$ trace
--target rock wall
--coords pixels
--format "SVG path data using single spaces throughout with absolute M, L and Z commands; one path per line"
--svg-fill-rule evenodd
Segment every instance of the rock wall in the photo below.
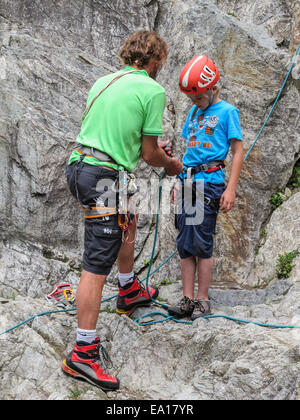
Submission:
M 68 191 L 63 173 L 65 163 L 78 133 L 88 90 L 97 78 L 120 67 L 117 52 L 124 39 L 138 29 L 154 29 L 167 40 L 169 47 L 168 63 L 157 79 L 167 90 L 167 105 L 164 118 L 165 138 L 173 141 L 175 153 L 181 157 L 185 151 L 179 134 L 190 105 L 178 89 L 178 76 L 184 63 L 199 52 L 212 56 L 221 70 L 222 98 L 239 107 L 244 138 L 244 150 L 248 150 L 275 101 L 300 40 L 300 3 L 290 0 L 257 0 L 241 2 L 233 0 L 105 0 L 57 0 L 51 3 L 44 0 L 0 0 L 0 221 L 2 241 L 0 247 L 0 297 L 4 303 L 0 303 L 0 332 L 33 315 L 51 308 L 42 298 L 55 284 L 68 281 L 77 286 L 81 268 L 83 221 L 78 208 Z M 137 327 L 130 319 L 103 312 L 99 319 L 98 332 L 111 340 L 110 351 L 123 387 L 118 394 L 107 395 L 87 385 L 67 382 L 60 372 L 52 369 L 74 342 L 75 318 L 65 314 L 45 316 L 0 337 L 1 360 L 0 365 L 0 399 L 78 399 L 130 398 L 213 399 L 299 399 L 299 336 L 296 330 L 271 330 L 252 325 L 244 326 L 225 319 L 199 321 L 188 327 L 170 323 L 149 327 Z M 215 246 L 215 268 L 211 296 L 214 312 L 262 322 L 299 325 L 299 255 L 294 261 L 290 278 L 285 281 L 275 279 L 277 256 L 300 248 L 299 191 L 293 188 L 282 206 L 273 212 L 269 196 L 286 186 L 299 157 L 300 145 L 300 65 L 299 57 L 274 111 L 257 144 L 245 162 L 238 189 L 236 207 L 228 215 L 219 215 Z M 176 255 L 152 277 L 153 283 L 160 286 L 160 295 L 167 303 L 174 304 L 181 295 L 179 261 Z M 140 218 L 136 252 L 136 270 L 144 273 L 153 243 L 153 220 L 150 215 Z M 160 217 L 159 241 L 156 254 L 156 267 L 175 249 L 176 232 L 173 226 L 173 215 L 165 214 Z M 159 173 L 141 162 L 136 174 L 159 179 Z M 114 269 L 105 291 L 107 297 L 116 293 Z M 107 305 L 107 313 L 114 308 L 114 302 Z M 157 368 L 149 377 L 150 365 Z
M 146 5 L 140 2 L 112 2 L 79 1 L 51 3 L 31 0 L 15 2 L 0 1 L 1 43 L 1 61 L 2 67 L 0 84 L 1 100 L 0 120 L 1 174 L 1 208 L 2 255 L 1 287 L 8 287 L 7 294 L 15 291 L 40 297 L 49 287 L 62 281 L 78 281 L 82 251 L 83 225 L 82 215 L 68 191 L 63 173 L 66 160 L 72 149 L 80 127 L 81 115 L 84 109 L 87 93 L 96 79 L 119 66 L 117 51 L 125 38 L 137 29 L 153 27 L 158 4 Z M 150 233 L 145 221 L 145 237 Z
M 173 141 L 176 153 L 181 157 L 185 149 L 179 135 L 190 105 L 187 100 L 178 90 L 178 76 L 183 64 L 195 54 L 203 52 L 213 57 L 220 67 L 222 83 L 222 96 L 240 109 L 246 151 L 258 132 L 277 95 L 289 67 L 298 40 L 299 19 L 298 6 L 291 2 L 250 2 L 243 8 L 238 1 L 173 1 L 103 2 L 74 0 L 66 4 L 62 1 L 53 4 L 41 1 L 0 2 L 0 15 L 2 32 L 1 45 L 1 161 L 1 183 L 2 265 L 1 284 L 26 293 L 33 290 L 30 283 L 50 272 L 36 296 L 57 282 L 57 277 L 65 281 L 79 274 L 82 249 L 83 224 L 80 212 L 68 192 L 63 173 L 65 162 L 80 128 L 80 118 L 89 88 L 98 77 L 120 66 L 116 53 L 124 39 L 135 30 L 145 28 L 157 30 L 168 41 L 170 53 L 167 67 L 159 74 L 159 80 L 167 90 L 168 100 L 165 116 L 165 138 Z M 299 153 L 299 72 L 291 77 L 275 110 L 257 145 L 245 163 L 238 190 L 237 206 L 229 215 L 219 217 L 219 229 L 216 238 L 214 287 L 240 287 L 249 283 L 261 230 L 270 214 L 271 208 L 268 198 L 279 188 L 287 183 Z M 173 226 L 173 216 L 166 215 L 160 220 L 165 229 L 161 229 L 158 262 L 166 258 L 175 247 L 176 232 Z M 151 217 L 141 218 L 139 243 L 137 254 L 137 271 L 142 269 L 152 244 Z M 136 174 L 156 177 L 156 173 L 141 163 Z M 174 266 L 162 268 L 159 278 L 174 276 Z M 175 275 L 178 279 L 179 260 L 175 257 Z
M 177 78 L 183 63 L 200 51 L 212 56 L 221 69 L 222 92 L 221 96 L 239 108 L 244 137 L 244 147 L 246 152 L 254 140 L 274 102 L 289 68 L 292 58 L 287 48 L 277 46 L 277 38 L 271 37 L 276 25 L 270 17 L 276 6 L 276 18 L 286 19 L 289 32 L 285 32 L 288 40 L 293 39 L 294 8 L 287 9 L 285 2 L 267 2 L 247 2 L 246 7 L 239 2 L 220 2 L 203 1 L 199 4 L 191 0 L 184 2 L 163 2 L 160 9 L 158 31 L 169 40 L 170 50 L 169 66 L 161 77 L 167 86 L 171 104 L 176 117 L 173 130 L 177 150 L 182 151 L 179 137 L 184 117 L 191 105 L 177 90 Z M 225 216 L 219 215 L 219 231 L 216 236 L 215 268 L 214 287 L 237 287 L 248 284 L 253 268 L 256 250 L 262 228 L 271 213 L 269 198 L 274 192 L 285 185 L 290 177 L 295 163 L 299 157 L 300 140 L 299 135 L 299 87 L 293 82 L 300 79 L 296 74 L 289 82 L 269 122 L 255 147 L 245 162 L 237 193 L 238 197 L 235 209 Z M 295 52 L 295 44 L 290 51 Z M 287 42 L 283 45 L 291 45 Z

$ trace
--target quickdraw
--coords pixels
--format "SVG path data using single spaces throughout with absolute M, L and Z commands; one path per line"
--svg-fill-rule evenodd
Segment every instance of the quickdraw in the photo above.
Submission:
M 130 213 L 126 213 L 128 214 L 118 214 L 118 224 L 124 233 L 125 232 L 129 229 L 132 224 L 134 220 L 135 215 Z
M 54 304 L 59 307 L 73 306 L 75 303 L 76 299 L 74 294 L 73 287 L 71 283 L 62 283 L 64 284 L 60 284 L 56 285 L 53 291 L 47 295 L 45 297 L 48 302 Z
M 129 229 L 133 222 L 135 215 L 128 210 L 129 204 L 130 199 L 140 190 L 136 185 L 136 179 L 134 175 L 129 173 L 126 171 L 119 171 L 119 203 L 118 224 L 124 233 Z

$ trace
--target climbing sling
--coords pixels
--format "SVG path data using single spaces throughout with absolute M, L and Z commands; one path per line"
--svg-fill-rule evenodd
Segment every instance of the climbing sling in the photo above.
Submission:
M 83 122 L 91 108 L 95 101 L 101 94 L 106 89 L 117 80 L 122 77 L 126 75 L 137 71 L 136 68 L 135 70 L 131 70 L 120 74 L 118 75 L 114 78 L 102 89 L 97 93 L 86 108 L 82 116 L 82 122 Z

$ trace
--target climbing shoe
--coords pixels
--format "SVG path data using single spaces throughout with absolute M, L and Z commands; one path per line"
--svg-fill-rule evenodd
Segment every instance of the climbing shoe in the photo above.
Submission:
M 141 283 L 135 274 L 133 281 L 123 287 L 119 286 L 119 293 L 117 299 L 116 309 L 116 313 L 120 315 L 124 315 L 124 314 L 128 316 L 133 313 L 136 308 L 140 306 L 147 306 L 151 303 L 152 299 L 156 299 L 159 293 L 158 289 L 155 287 L 148 287 L 149 293 Z
M 169 307 L 168 306 L 168 311 L 169 315 L 179 318 L 189 317 L 193 313 L 194 307 L 194 301 L 186 296 L 184 296 L 179 302 L 177 306 Z
M 194 320 L 201 317 L 208 315 L 212 314 L 211 313 L 210 301 L 202 298 L 200 298 L 194 300 L 194 309 L 192 314 L 191 315 L 191 319 Z
M 114 376 L 110 376 L 107 371 L 107 369 L 112 368 L 112 363 L 106 350 L 100 343 L 100 339 L 96 338 L 91 344 L 84 342 L 77 342 L 73 350 L 62 363 L 61 367 L 64 373 L 75 378 L 84 380 L 100 388 L 105 391 L 111 391 L 119 389 L 119 380 Z

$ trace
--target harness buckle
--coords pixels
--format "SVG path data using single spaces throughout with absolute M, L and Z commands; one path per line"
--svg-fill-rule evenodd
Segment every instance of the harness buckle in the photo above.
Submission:
M 205 196 L 204 197 L 204 203 L 208 205 L 211 205 L 212 203 L 212 201 L 209 197 Z
M 210 169 L 209 165 L 207 164 L 203 164 L 199 165 L 199 168 L 202 169 L 200 170 L 205 172 Z

